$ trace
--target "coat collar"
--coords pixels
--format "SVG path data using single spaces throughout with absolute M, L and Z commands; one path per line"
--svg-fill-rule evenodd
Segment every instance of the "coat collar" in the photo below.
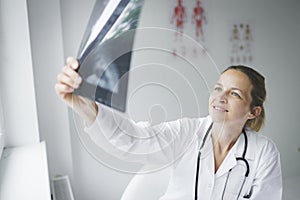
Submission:
M 245 139 L 244 135 L 242 134 L 241 134 L 238 139 L 237 141 L 228 153 L 215 175 L 217 177 L 216 178 L 221 176 L 228 172 L 230 169 L 237 165 L 237 161 L 236 158 L 238 157 L 242 157 L 244 151 Z M 208 137 L 206 141 L 204 146 L 202 155 L 206 157 L 206 159 L 210 159 L 206 163 L 210 173 L 214 173 L 214 161 L 213 146 L 211 137 Z M 255 157 L 254 144 L 254 134 L 257 134 L 249 130 L 245 130 L 248 138 L 248 143 L 246 152 L 245 157 L 245 159 L 249 162 L 253 161 Z
M 253 148 L 254 148 L 254 137 L 256 133 L 250 130 L 245 130 L 248 139 L 248 143 L 246 151 L 245 159 L 250 160 L 254 160 L 255 156 L 255 152 Z M 241 134 L 238 139 L 238 140 L 235 145 L 237 146 L 234 153 L 236 157 L 242 157 L 243 151 L 244 153 L 245 138 L 243 134 Z

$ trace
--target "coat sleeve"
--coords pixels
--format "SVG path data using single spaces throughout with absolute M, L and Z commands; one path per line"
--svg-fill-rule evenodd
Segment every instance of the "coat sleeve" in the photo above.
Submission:
M 268 142 L 268 143 L 264 149 L 261 154 L 260 162 L 252 187 L 251 195 L 251 199 L 256 200 L 266 200 L 264 199 L 281 200 L 282 198 L 282 176 L 280 159 L 280 155 L 276 147 L 272 142 Z
M 184 152 L 194 140 L 196 135 L 195 124 L 196 120 L 181 119 L 169 122 L 165 122 L 152 126 L 146 122 L 137 123 L 123 116 L 120 113 L 102 105 L 98 104 L 98 115 L 94 123 L 89 127 L 85 127 L 85 131 L 96 144 L 108 153 L 111 154 L 120 159 L 133 162 L 137 162 L 145 164 L 149 163 L 154 164 L 168 163 L 174 160 Z

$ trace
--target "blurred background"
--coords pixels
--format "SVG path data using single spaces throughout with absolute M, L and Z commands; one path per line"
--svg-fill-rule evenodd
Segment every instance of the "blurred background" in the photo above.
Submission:
M 242 63 L 252 66 L 266 76 L 267 98 L 266 104 L 267 122 L 261 133 L 269 137 L 276 143 L 281 155 L 284 185 L 284 199 L 292 199 L 300 185 L 300 145 L 299 122 L 300 108 L 299 104 L 300 66 L 300 27 L 300 3 L 296 0 L 270 0 L 258 1 L 222 0 L 202 1 L 206 21 L 202 23 L 203 35 L 199 36 L 193 23 L 193 11 L 196 1 L 186 0 L 182 2 L 186 9 L 186 18 L 183 30 L 184 36 L 177 36 L 172 30 L 179 30 L 172 18 L 174 9 L 178 4 L 177 0 L 146 0 L 142 11 L 139 26 L 140 30 L 136 33 L 135 51 L 133 57 L 130 76 L 126 115 L 137 121 L 142 120 L 162 121 L 175 119 L 179 117 L 197 117 L 207 115 L 207 103 L 210 89 L 217 79 L 221 71 L 231 64 Z M 122 172 L 122 167 L 114 169 L 106 161 L 100 162 L 81 137 L 82 125 L 71 110 L 57 98 L 54 89 L 57 75 L 63 66 L 67 56 L 76 56 L 87 24 L 95 2 L 94 0 L 54 0 L 50 1 L 28 0 L 1 0 L 0 8 L 0 85 L 6 133 L 6 147 L 15 147 L 45 141 L 47 149 L 47 159 L 50 179 L 58 175 L 68 175 L 76 199 L 120 199 L 123 193 L 134 174 Z M 236 43 L 235 37 L 238 31 L 240 40 L 246 40 L 250 43 Z M 250 28 L 250 33 L 246 31 L 247 24 Z M 107 1 L 97 0 L 105 5 Z

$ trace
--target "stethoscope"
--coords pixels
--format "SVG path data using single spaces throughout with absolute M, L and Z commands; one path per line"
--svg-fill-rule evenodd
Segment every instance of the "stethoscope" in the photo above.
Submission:
M 242 130 L 245 139 L 244 146 L 244 150 L 242 156 L 243 157 L 236 157 L 237 162 L 238 161 L 242 161 L 246 166 L 246 171 L 244 177 L 244 179 L 238 194 L 237 196 L 237 200 L 242 190 L 247 177 L 248 177 L 250 170 L 249 164 L 245 157 L 247 150 L 248 142 L 248 138 L 246 133 L 244 129 Z M 201 154 L 201 151 L 204 145 L 207 138 L 212 127 L 213 123 L 211 123 L 211 124 L 206 132 L 206 133 L 202 141 L 202 143 L 199 150 L 197 160 L 196 174 L 195 189 L 195 200 L 197 200 L 198 196 L 198 182 L 199 170 Z M 230 174 L 232 170 L 232 167 L 228 172 L 228 173 L 223 190 L 221 199 L 223 200 L 229 177 Z M 251 194 L 247 195 L 245 195 L 244 198 L 249 198 Z

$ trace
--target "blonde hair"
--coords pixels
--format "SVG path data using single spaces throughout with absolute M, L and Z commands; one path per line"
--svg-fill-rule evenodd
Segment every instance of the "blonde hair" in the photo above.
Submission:
M 249 67 L 242 65 L 238 65 L 236 66 L 231 66 L 224 70 L 222 73 L 226 72 L 226 71 L 231 69 L 240 71 L 246 74 L 253 86 L 251 92 L 252 101 L 250 105 L 250 109 L 252 110 L 253 108 L 257 106 L 261 107 L 261 111 L 260 115 L 252 119 L 250 119 L 246 122 L 245 126 L 246 126 L 253 130 L 258 132 L 261 129 L 265 122 L 265 113 L 264 104 L 266 97 L 265 78 L 259 73 L 255 70 Z

